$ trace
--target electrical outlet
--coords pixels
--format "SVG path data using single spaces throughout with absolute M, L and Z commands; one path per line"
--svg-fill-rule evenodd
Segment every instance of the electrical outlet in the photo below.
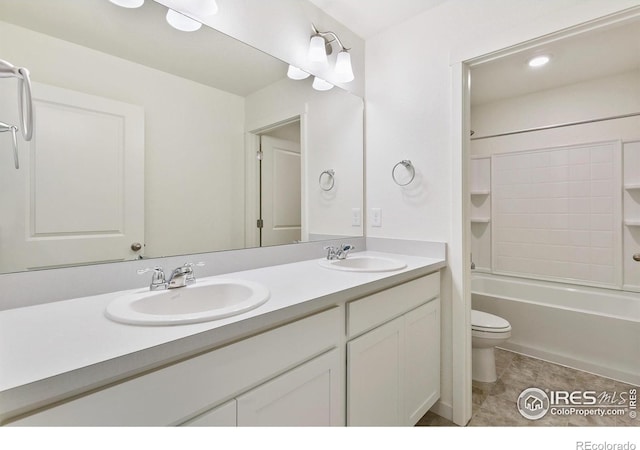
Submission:
M 371 218 L 372 226 L 375 227 L 382 227 L 381 208 L 372 208 L 371 211 Z
M 361 226 L 361 209 L 359 208 L 352 208 L 352 226 L 356 227 Z

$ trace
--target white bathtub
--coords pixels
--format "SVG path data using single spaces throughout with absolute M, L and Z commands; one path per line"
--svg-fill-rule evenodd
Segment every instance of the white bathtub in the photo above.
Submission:
M 640 294 L 620 291 L 478 273 L 472 275 L 472 304 L 474 309 L 496 314 L 508 320 L 512 326 L 512 337 L 503 347 L 514 351 L 630 383 L 640 385 Z

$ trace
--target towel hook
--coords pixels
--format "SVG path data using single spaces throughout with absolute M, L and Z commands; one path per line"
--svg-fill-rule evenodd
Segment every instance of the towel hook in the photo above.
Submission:
M 15 125 L 11 125 L 1 122 L 0 123 L 0 133 L 10 131 L 12 135 L 12 139 L 14 159 L 14 165 L 16 169 L 19 169 L 19 159 L 17 141 L 17 133 L 18 129 Z
M 328 169 L 321 172 L 321 173 L 319 177 L 319 182 L 320 188 L 324 191 L 328 191 L 332 190 L 335 184 L 335 171 L 332 169 Z M 326 175 L 328 179 L 328 181 L 325 185 L 322 181 L 324 175 Z
M 397 185 L 402 186 L 406 186 L 414 180 L 415 176 L 415 168 L 410 160 L 403 160 L 395 164 L 391 172 L 393 180 Z M 396 176 L 396 169 L 400 166 L 405 166 L 406 170 L 410 172 L 410 176 L 409 180 L 405 183 L 399 182 Z

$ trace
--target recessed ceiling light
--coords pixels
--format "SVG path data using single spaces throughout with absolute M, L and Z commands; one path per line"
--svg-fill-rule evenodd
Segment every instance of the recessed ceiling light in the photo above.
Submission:
M 528 61 L 528 65 L 531 67 L 539 67 L 543 66 L 549 62 L 550 61 L 550 57 L 546 55 L 542 55 L 534 57 Z

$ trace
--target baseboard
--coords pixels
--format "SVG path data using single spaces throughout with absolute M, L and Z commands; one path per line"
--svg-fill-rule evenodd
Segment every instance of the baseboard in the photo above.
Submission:
M 437 401 L 434 405 L 430 410 L 432 412 L 450 421 L 453 421 L 453 410 L 452 405 L 445 403 L 441 401 Z

